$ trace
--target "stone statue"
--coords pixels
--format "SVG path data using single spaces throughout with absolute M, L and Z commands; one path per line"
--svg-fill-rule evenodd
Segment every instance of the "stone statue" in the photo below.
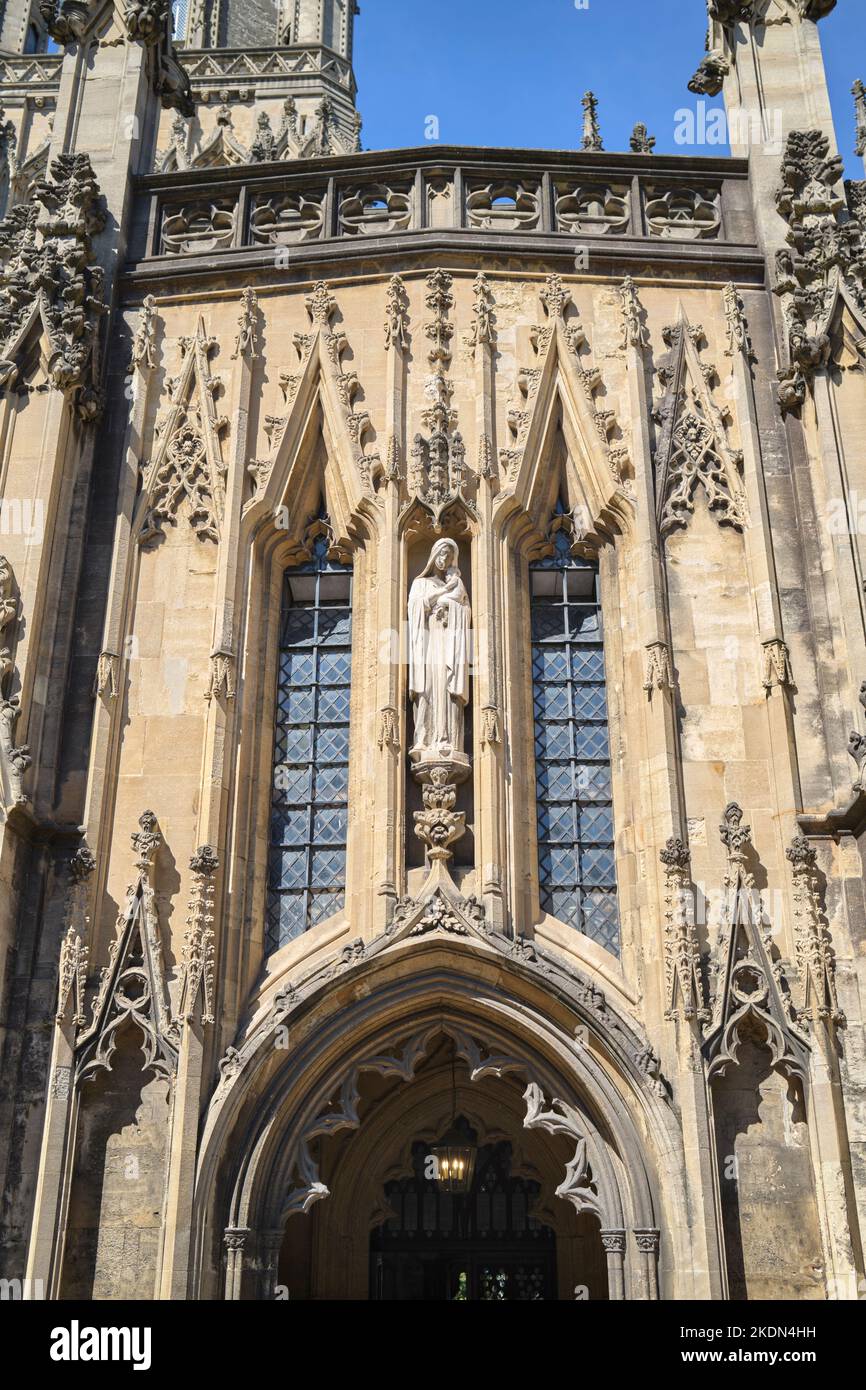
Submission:
M 416 764 L 436 763 L 469 764 L 464 751 L 464 713 L 469 697 L 469 680 L 471 608 L 458 565 L 458 546 L 452 539 L 441 539 L 433 545 L 426 567 L 411 587 L 409 598 L 409 688 L 414 710 L 414 739 L 410 755 Z

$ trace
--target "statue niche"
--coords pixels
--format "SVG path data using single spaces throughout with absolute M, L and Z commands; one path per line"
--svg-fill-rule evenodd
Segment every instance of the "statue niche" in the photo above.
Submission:
M 415 814 L 415 829 L 433 862 L 451 859 L 451 846 L 464 834 L 465 816 L 455 810 L 457 785 L 469 779 L 471 762 L 464 750 L 466 708 L 469 700 L 471 607 L 458 564 L 458 546 L 455 540 L 445 537 L 433 544 L 426 566 L 411 586 L 408 605 L 409 643 L 409 691 L 413 706 L 414 734 L 410 755 L 413 777 L 421 784 L 425 810 Z

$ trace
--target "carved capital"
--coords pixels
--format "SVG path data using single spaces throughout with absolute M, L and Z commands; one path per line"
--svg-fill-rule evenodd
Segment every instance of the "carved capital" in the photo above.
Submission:
M 777 638 L 762 642 L 763 654 L 763 668 L 762 683 L 765 690 L 769 692 L 775 687 L 792 687 L 794 683 L 788 648 L 783 640 Z
M 655 690 L 671 690 L 675 688 L 672 670 L 669 646 L 664 642 L 655 642 L 647 645 L 647 664 L 644 690 L 649 693 Z

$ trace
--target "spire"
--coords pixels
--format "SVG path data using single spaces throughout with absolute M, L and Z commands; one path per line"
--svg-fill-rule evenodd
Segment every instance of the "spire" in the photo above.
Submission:
M 582 99 L 582 105 L 584 109 L 582 149 L 586 151 L 599 152 L 603 150 L 603 146 L 598 119 L 598 102 L 596 96 L 591 91 L 587 91 Z

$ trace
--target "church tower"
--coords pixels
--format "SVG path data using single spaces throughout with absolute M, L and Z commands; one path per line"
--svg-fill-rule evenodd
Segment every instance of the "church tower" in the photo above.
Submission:
M 604 115 L 587 92 L 583 146 L 572 151 L 362 149 L 353 65 L 354 0 L 10 0 L 3 11 L 0 98 L 0 1275 L 44 1299 L 856 1300 L 864 1276 L 866 824 L 866 621 L 862 502 L 866 495 L 866 183 L 844 183 L 821 54 L 821 27 L 835 0 L 708 0 L 708 48 L 690 90 L 725 95 L 733 150 L 661 154 L 642 123 L 624 153 L 603 150 Z M 866 150 L 866 97 L 855 83 L 858 148 Z

